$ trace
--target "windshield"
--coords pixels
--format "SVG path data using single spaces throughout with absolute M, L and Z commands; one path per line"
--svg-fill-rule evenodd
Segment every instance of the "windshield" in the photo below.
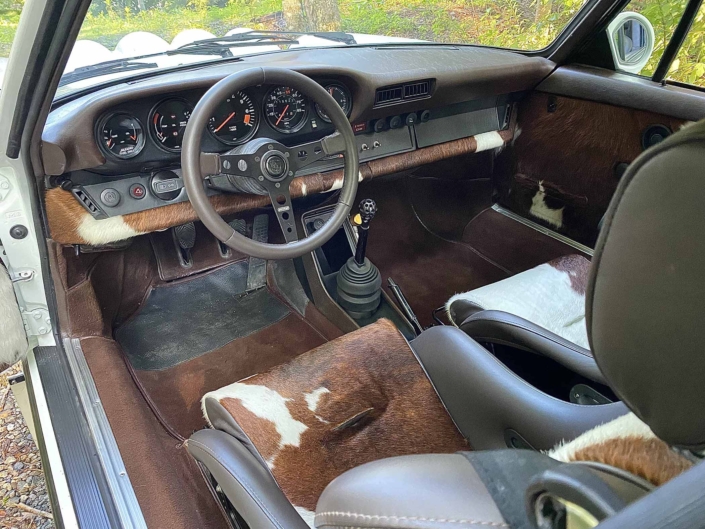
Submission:
M 487 45 L 525 50 L 539 50 L 550 44 L 580 8 L 585 0 L 93 0 L 66 68 L 58 96 L 110 79 L 130 76 L 142 71 L 253 54 L 279 52 L 302 47 L 322 47 L 413 42 Z

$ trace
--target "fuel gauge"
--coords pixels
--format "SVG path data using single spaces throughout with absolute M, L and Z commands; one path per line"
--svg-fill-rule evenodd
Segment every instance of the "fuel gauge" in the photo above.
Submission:
M 139 155 L 145 144 L 145 135 L 140 121 L 135 117 L 126 113 L 117 113 L 105 118 L 99 131 L 101 145 L 104 150 L 113 156 L 120 159 L 129 159 Z

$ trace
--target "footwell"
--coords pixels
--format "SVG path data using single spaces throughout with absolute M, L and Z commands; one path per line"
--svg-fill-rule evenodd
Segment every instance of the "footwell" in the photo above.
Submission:
M 139 370 L 160 370 L 172 367 L 220 348 L 232 341 L 257 332 L 281 320 L 290 314 L 290 309 L 265 288 L 246 294 L 248 265 L 246 261 L 240 261 L 195 278 L 158 287 L 151 290 L 141 309 L 129 320 L 115 331 L 115 335 L 133 368 Z

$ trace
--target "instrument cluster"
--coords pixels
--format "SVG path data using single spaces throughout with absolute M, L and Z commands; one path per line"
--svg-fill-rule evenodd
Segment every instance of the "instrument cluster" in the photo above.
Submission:
M 287 136 L 300 132 L 308 136 L 324 130 L 330 131 L 332 125 L 326 113 L 299 91 L 285 86 L 270 86 L 247 89 L 232 94 L 220 103 L 208 121 L 207 135 L 204 131 L 204 150 L 226 150 L 249 141 L 256 135 L 270 137 L 286 143 Z M 180 153 L 185 131 L 196 101 L 201 94 L 195 96 L 171 96 L 160 100 L 146 112 L 139 112 L 140 104 L 128 109 L 117 109 L 103 116 L 97 123 L 96 138 L 106 157 L 106 165 L 119 161 L 137 161 L 142 153 L 151 150 L 151 158 L 162 158 L 150 148 L 153 144 L 166 154 Z M 352 98 L 349 90 L 344 84 L 337 82 L 321 83 L 349 116 L 352 109 Z M 146 129 L 141 119 L 146 119 Z

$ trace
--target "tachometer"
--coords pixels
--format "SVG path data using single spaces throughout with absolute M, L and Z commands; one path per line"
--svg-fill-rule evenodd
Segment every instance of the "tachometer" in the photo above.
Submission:
M 210 119 L 208 125 L 209 131 L 219 140 L 228 145 L 236 145 L 244 143 L 254 135 L 259 123 L 259 117 L 252 100 L 245 92 L 237 92 L 229 97 L 218 106 L 214 114 Z
M 185 129 L 192 112 L 192 106 L 185 101 L 178 99 L 172 99 L 161 102 L 153 111 L 150 119 L 151 131 L 158 145 L 169 151 L 176 152 L 181 150 Z
M 343 85 L 335 83 L 336 84 L 330 84 L 325 86 L 326 91 L 332 96 L 343 110 L 346 115 L 349 115 L 352 107 L 352 100 L 349 91 Z M 316 103 L 315 108 L 320 118 L 329 123 L 330 123 L 330 119 L 323 109 Z
M 276 130 L 283 133 L 293 133 L 299 130 L 305 125 L 308 112 L 308 106 L 306 97 L 297 90 L 289 87 L 281 86 L 271 89 L 265 98 L 264 110 L 266 118 L 270 126 Z
M 144 147 L 145 139 L 142 125 L 136 117 L 126 113 L 116 113 L 104 119 L 99 129 L 99 133 L 101 145 L 105 150 L 114 156 L 121 159 L 128 159 L 138 155 Z

